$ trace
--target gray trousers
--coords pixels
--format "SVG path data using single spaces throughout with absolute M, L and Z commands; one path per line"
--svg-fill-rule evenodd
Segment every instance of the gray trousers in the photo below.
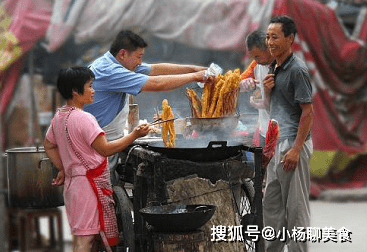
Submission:
M 280 162 L 284 156 L 294 143 L 287 140 L 278 143 L 276 152 L 273 158 L 276 165 L 268 166 L 265 193 L 263 201 L 264 227 L 271 226 L 275 231 L 277 235 L 279 231 L 287 230 L 291 235 L 293 229 L 300 227 L 306 228 L 310 226 L 309 190 L 310 182 L 309 164 L 312 154 L 313 146 L 311 138 L 304 143 L 300 154 L 300 159 L 297 168 L 293 171 L 284 171 Z M 286 242 L 277 238 L 272 241 L 265 241 L 265 249 L 269 252 L 282 252 L 286 243 L 289 252 L 304 252 L 308 251 L 307 243 L 292 239 L 287 239 Z

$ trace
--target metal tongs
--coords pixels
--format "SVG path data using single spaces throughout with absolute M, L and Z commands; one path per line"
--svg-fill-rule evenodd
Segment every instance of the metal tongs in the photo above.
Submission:
M 166 122 L 172 121 L 178 118 L 174 118 L 163 120 L 160 118 L 159 118 L 157 119 L 151 123 L 148 123 L 152 126 L 153 125 L 160 124 Z
M 172 121 L 178 118 L 174 118 L 163 120 L 162 119 L 160 116 L 159 112 L 159 108 L 158 107 L 154 109 L 156 114 L 156 117 L 157 119 L 150 123 L 148 123 L 152 126 L 158 124 L 160 124 L 166 122 Z

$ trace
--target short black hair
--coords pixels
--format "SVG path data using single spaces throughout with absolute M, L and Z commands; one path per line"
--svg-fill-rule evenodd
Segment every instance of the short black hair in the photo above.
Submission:
M 252 32 L 246 37 L 246 44 L 249 51 L 251 51 L 255 46 L 259 48 L 259 49 L 263 51 L 267 50 L 266 37 L 266 33 L 262 31 L 258 30 L 256 30 Z
M 118 33 L 112 44 L 110 49 L 110 53 L 115 57 L 121 49 L 124 49 L 128 51 L 128 52 L 132 52 L 136 50 L 141 47 L 144 48 L 148 46 L 148 45 L 144 40 L 143 38 L 133 32 L 129 30 L 123 30 Z
M 280 15 L 282 16 L 277 16 L 273 17 L 270 21 L 270 23 L 281 23 L 282 25 L 282 30 L 284 34 L 285 37 L 287 37 L 292 34 L 294 35 L 294 37 L 296 36 L 297 32 L 296 26 L 292 18 L 286 15 Z
M 88 80 L 94 80 L 95 76 L 93 72 L 87 67 L 70 67 L 68 68 L 62 68 L 59 72 L 59 73 L 57 81 L 57 86 L 58 90 L 63 98 L 66 100 L 68 100 L 72 98 L 72 91 L 74 90 L 78 92 L 80 94 L 84 94 L 84 86 Z

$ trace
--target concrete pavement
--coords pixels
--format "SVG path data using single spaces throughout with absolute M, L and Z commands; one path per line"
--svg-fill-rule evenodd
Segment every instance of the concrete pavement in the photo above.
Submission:
M 367 231 L 367 201 L 354 201 L 350 200 L 341 202 L 333 201 L 316 200 L 311 202 L 310 206 L 311 208 L 311 227 L 328 228 L 340 229 L 344 227 L 352 232 L 350 236 L 352 242 L 326 242 L 310 243 L 309 250 L 311 252 L 343 252 L 347 251 L 356 252 L 363 252 L 367 251 L 367 241 L 366 237 Z
M 352 232 L 351 236 L 351 242 L 339 242 L 335 243 L 331 241 L 327 242 L 309 243 L 309 252 L 343 252 L 347 251 L 356 252 L 367 252 L 367 188 L 362 188 L 360 189 L 335 189 L 323 191 L 319 198 L 310 202 L 311 214 L 311 227 L 316 228 L 333 228 L 337 230 L 344 227 Z M 64 226 L 65 252 L 72 252 L 70 231 L 67 222 L 65 214 L 64 216 Z

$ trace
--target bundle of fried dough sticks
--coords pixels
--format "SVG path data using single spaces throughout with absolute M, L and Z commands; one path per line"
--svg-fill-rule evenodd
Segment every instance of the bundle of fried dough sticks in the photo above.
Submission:
M 216 78 L 212 76 L 208 78 L 204 86 L 201 97 L 201 99 L 193 89 L 187 88 L 186 91 L 187 96 L 189 99 L 192 110 L 192 117 L 201 117 L 203 118 L 229 116 L 232 115 L 236 112 L 237 100 L 239 89 L 239 84 L 241 80 L 240 72 L 239 68 L 233 71 L 229 69 L 224 75 L 220 75 Z
M 175 147 L 175 141 L 176 137 L 174 125 L 174 120 L 162 123 L 162 136 L 163 142 L 165 146 L 170 148 Z M 167 98 L 162 101 L 162 110 L 161 119 L 164 120 L 170 119 L 174 119 L 174 114 L 171 107 L 169 106 Z

